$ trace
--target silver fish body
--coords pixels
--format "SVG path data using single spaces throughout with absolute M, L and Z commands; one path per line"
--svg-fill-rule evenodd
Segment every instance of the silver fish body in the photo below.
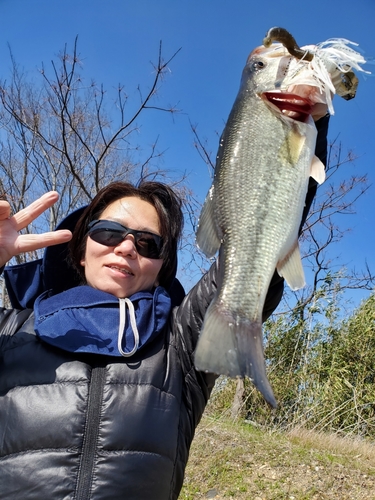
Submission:
M 250 55 L 243 72 L 239 91 L 220 141 L 213 183 L 205 201 L 199 221 L 197 236 L 198 246 L 209 256 L 213 256 L 219 248 L 218 290 L 206 314 L 195 356 L 195 365 L 199 370 L 232 376 L 249 376 L 268 402 L 275 407 L 276 401 L 266 375 L 262 336 L 262 311 L 271 279 L 276 268 L 294 290 L 304 285 L 304 276 L 298 246 L 298 235 L 314 154 L 317 131 L 309 112 L 317 90 L 303 87 L 304 98 L 294 94 L 278 93 L 287 75 L 291 58 L 288 54 L 281 57 L 268 56 L 267 50 L 258 48 Z M 316 163 L 318 172 L 323 166 Z

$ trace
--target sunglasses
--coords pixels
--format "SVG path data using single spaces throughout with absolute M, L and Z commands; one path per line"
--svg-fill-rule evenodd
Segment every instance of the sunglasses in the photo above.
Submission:
M 139 255 L 152 259 L 158 259 L 162 258 L 161 252 L 163 243 L 162 239 L 159 235 L 146 231 L 141 231 L 128 228 L 119 223 L 108 220 L 94 220 L 89 223 L 87 235 L 93 240 L 103 245 L 110 246 L 118 246 L 129 234 L 133 236 L 136 249 Z

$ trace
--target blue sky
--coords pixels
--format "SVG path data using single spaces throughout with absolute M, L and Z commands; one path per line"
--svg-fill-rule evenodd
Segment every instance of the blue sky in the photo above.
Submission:
M 343 37 L 358 43 L 366 58 L 375 58 L 375 0 L 317 0 L 313 2 L 297 2 L 293 0 L 254 2 L 245 0 L 0 0 L 0 79 L 6 78 L 10 67 L 8 43 L 17 62 L 31 74 L 44 62 L 46 66 L 66 44 L 71 48 L 77 34 L 79 51 L 82 57 L 84 77 L 91 77 L 109 89 L 121 82 L 125 85 L 130 97 L 136 98 L 136 88 L 139 83 L 145 90 L 153 78 L 151 61 L 156 61 L 160 39 L 163 43 L 163 52 L 166 58 L 182 48 L 170 66 L 170 72 L 160 92 L 160 102 L 178 106 L 183 111 L 172 118 L 166 114 L 150 112 L 140 125 L 139 142 L 146 147 L 158 137 L 159 150 L 165 150 L 162 168 L 189 172 L 189 184 L 202 202 L 210 184 L 209 172 L 194 148 L 189 121 L 197 125 L 200 135 L 208 140 L 211 150 L 215 152 L 220 134 L 238 90 L 241 72 L 250 51 L 261 42 L 267 30 L 273 26 L 286 27 L 301 45 L 317 43 L 333 37 Z M 374 77 L 364 78 L 361 74 L 357 97 L 348 102 L 336 97 L 334 101 L 335 113 L 331 120 L 329 138 L 340 140 L 344 153 L 350 149 L 357 157 L 353 174 L 368 174 L 373 185 L 357 206 L 357 214 L 344 221 L 352 230 L 336 250 L 342 262 L 361 270 L 366 259 L 375 273 L 374 237 L 375 177 Z M 366 68 L 375 72 L 375 65 Z

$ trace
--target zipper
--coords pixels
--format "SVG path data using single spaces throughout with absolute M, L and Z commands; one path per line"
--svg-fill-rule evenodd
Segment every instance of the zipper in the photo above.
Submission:
M 91 495 L 93 472 L 95 462 L 97 445 L 101 415 L 100 412 L 102 401 L 106 372 L 106 368 L 102 366 L 92 368 L 88 399 L 87 415 L 83 440 L 82 451 L 78 474 L 75 500 L 89 500 Z

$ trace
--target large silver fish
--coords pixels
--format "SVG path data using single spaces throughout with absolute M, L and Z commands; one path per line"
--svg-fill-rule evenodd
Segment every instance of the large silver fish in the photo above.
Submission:
M 208 257 L 214 256 L 220 247 L 218 267 L 218 290 L 206 314 L 195 356 L 195 365 L 199 370 L 232 376 L 249 376 L 271 406 L 276 406 L 276 401 L 266 375 L 262 339 L 262 312 L 269 284 L 276 268 L 292 289 L 298 289 L 305 284 L 298 243 L 298 233 L 305 201 L 309 177 L 314 177 L 320 184 L 324 179 L 324 166 L 314 155 L 317 132 L 311 114 L 319 103 L 332 108 L 331 97 L 334 90 L 331 75 L 322 77 L 312 65 L 314 53 L 307 49 L 291 55 L 294 39 L 282 28 L 273 28 L 268 34 L 263 46 L 257 48 L 250 54 L 243 72 L 239 91 L 220 141 L 213 183 L 203 206 L 196 235 L 198 245 Z M 275 38 L 283 43 L 272 44 Z

